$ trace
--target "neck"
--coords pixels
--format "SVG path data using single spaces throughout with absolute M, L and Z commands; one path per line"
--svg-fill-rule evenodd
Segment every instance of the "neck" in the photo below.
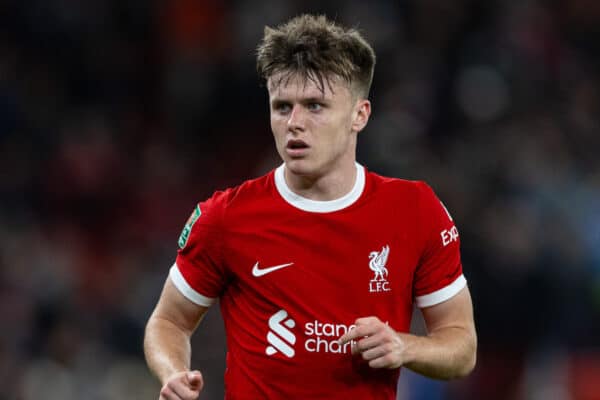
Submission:
M 356 170 L 355 159 L 344 163 L 341 167 L 329 172 L 325 174 L 305 175 L 295 174 L 286 167 L 284 170 L 285 181 L 290 189 L 297 194 L 308 199 L 320 201 L 328 201 L 337 199 L 342 197 L 350 192 L 354 186 L 356 179 Z

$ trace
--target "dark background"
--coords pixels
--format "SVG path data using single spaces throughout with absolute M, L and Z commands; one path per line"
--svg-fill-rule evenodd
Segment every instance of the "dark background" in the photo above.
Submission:
M 451 211 L 461 233 L 464 268 L 473 297 L 479 338 L 479 364 L 470 378 L 449 384 L 430 381 L 404 371 L 398 392 L 401 399 L 542 399 L 581 400 L 600 399 L 600 4 L 597 0 L 545 1 L 347 1 L 87 0 L 1 1 L 0 7 L 0 399 L 157 399 L 159 386 L 145 368 L 142 350 L 143 329 L 176 254 L 178 235 L 196 202 L 221 189 L 262 174 L 280 164 L 270 133 L 266 92 L 256 77 L 254 51 L 265 25 L 275 25 L 301 12 L 323 12 L 336 20 L 359 28 L 375 47 L 378 59 L 372 94 L 373 114 L 367 129 L 359 135 L 358 161 L 377 173 L 429 182 Z M 193 366 L 202 369 L 206 380 L 205 400 L 222 398 L 224 339 L 217 307 L 213 308 L 194 338 Z

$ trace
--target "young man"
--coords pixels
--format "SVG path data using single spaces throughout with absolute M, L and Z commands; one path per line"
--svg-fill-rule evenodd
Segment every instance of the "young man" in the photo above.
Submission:
M 271 125 L 278 152 L 285 163 L 269 174 L 213 196 L 195 208 L 180 237 L 178 255 L 146 329 L 145 352 L 149 366 L 163 384 L 159 399 L 197 399 L 204 384 L 200 371 L 190 371 L 190 338 L 208 308 L 219 299 L 227 336 L 226 399 L 394 399 L 401 365 L 433 378 L 448 379 L 467 375 L 475 365 L 476 341 L 471 300 L 461 268 L 458 233 L 449 214 L 426 183 L 380 177 L 355 162 L 357 134 L 366 126 L 372 109 L 368 97 L 375 61 L 374 51 L 355 30 L 342 28 L 323 17 L 302 15 L 275 29 L 267 28 L 258 50 L 258 71 L 265 80 L 269 94 Z M 429 332 L 424 338 L 408 334 L 414 302 L 421 309 Z

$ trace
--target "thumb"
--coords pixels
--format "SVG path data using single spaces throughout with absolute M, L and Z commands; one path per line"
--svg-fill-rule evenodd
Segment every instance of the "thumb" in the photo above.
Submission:
M 203 385 L 203 380 L 202 375 L 200 371 L 194 370 L 196 371 L 191 371 L 187 373 L 187 378 L 188 382 L 193 389 L 201 389 Z

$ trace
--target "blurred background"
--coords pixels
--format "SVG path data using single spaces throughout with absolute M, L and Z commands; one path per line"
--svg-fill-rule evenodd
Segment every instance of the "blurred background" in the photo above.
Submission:
M 433 382 L 404 370 L 399 387 L 400 400 L 477 399 L 538 399 L 585 400 L 600 398 L 600 2 L 592 0 L 505 1 L 463 0 L 345 1 L 91 0 L 0 1 L 0 379 L 0 399 L 157 399 L 159 386 L 144 365 L 142 347 L 143 329 L 176 254 L 178 235 L 196 202 L 219 190 L 267 172 L 279 164 L 270 133 L 266 91 L 256 76 L 254 52 L 264 26 L 277 24 L 301 12 L 319 12 L 360 29 L 376 49 L 378 60 L 372 93 L 373 115 L 367 129 L 359 135 L 359 161 L 376 173 L 428 181 L 450 209 L 461 233 L 464 268 L 473 296 L 480 343 L 478 367 L 468 379 L 450 383 Z M 222 399 L 225 348 L 222 324 L 215 306 L 194 338 L 193 365 L 203 371 L 207 385 L 203 399 Z

